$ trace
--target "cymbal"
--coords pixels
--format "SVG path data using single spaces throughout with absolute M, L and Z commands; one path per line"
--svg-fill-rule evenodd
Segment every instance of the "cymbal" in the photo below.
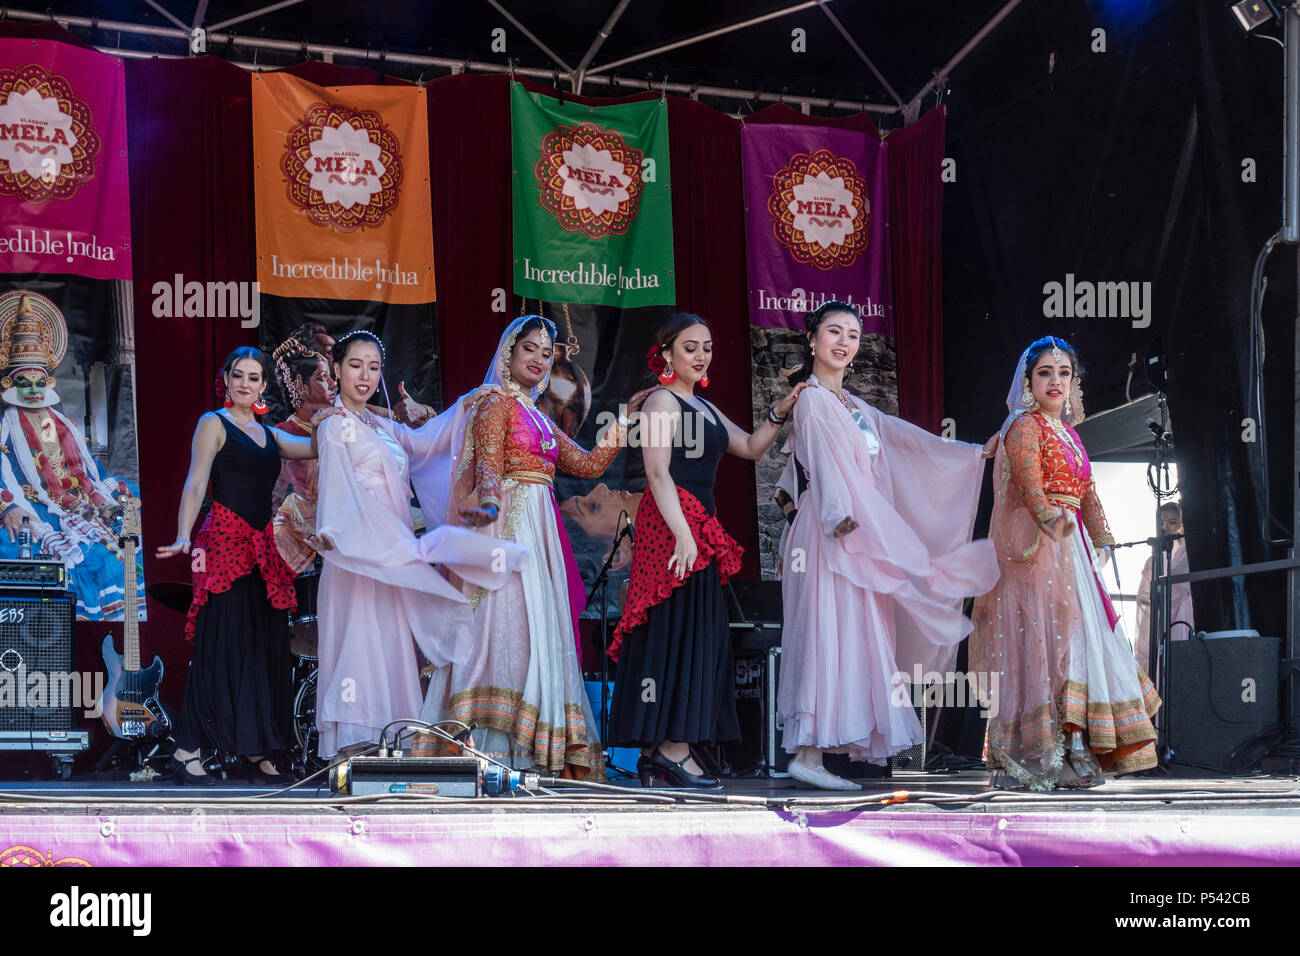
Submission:
M 182 614 L 187 613 L 192 602 L 193 594 L 192 584 L 187 582 L 157 582 L 147 587 L 147 596 L 167 608 Z

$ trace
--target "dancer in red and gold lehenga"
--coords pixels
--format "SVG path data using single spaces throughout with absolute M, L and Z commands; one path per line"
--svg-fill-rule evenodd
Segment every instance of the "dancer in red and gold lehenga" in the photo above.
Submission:
M 446 520 L 473 525 L 489 540 L 513 541 L 527 550 L 531 559 L 492 593 L 467 588 L 475 605 L 475 645 L 469 659 L 432 672 L 422 717 L 431 722 L 449 720 L 478 725 L 473 737 L 476 748 L 519 769 L 533 768 L 569 777 L 603 776 L 603 759 L 598 728 L 587 702 L 578 653 L 576 621 L 585 604 L 585 594 L 552 488 L 556 470 L 590 479 L 601 475 L 623 447 L 627 423 L 612 424 L 591 452 L 582 448 L 534 405 L 548 385 L 556 331 L 551 321 L 536 315 L 516 318 L 503 334 L 482 388 L 463 399 L 431 427 L 447 424 L 442 444 L 450 459 L 413 461 L 412 473 L 417 489 L 444 487 L 431 495 L 447 501 Z
M 1098 549 L 1114 544 L 1092 478 L 1090 461 L 1072 425 L 1083 418 L 1079 366 L 1074 352 L 1063 340 L 1048 337 L 1034 342 L 1022 355 L 1008 399 L 1009 412 L 995 464 L 995 501 L 990 536 L 997 546 L 1001 577 L 997 587 L 976 602 L 971 650 L 972 669 L 987 672 L 991 699 L 985 755 L 995 786 L 1040 789 L 1093 786 L 1104 782 L 1103 770 L 1122 774 L 1156 766 L 1155 733 L 1151 719 L 1161 703 L 1151 682 L 1134 658 L 1132 648 L 1100 579 Z

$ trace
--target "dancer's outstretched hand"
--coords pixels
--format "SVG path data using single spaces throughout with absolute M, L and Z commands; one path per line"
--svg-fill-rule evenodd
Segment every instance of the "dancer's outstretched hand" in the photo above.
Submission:
M 345 414 L 345 410 L 341 407 L 337 406 L 329 406 L 322 409 L 315 414 L 310 421 L 311 430 L 315 432 L 323 421 L 328 417 Z
M 784 418 L 789 415 L 800 393 L 809 386 L 809 382 L 805 380 L 797 385 L 773 407 L 773 411 L 777 417 Z
M 1044 532 L 1054 541 L 1059 543 L 1065 539 L 1074 529 L 1074 523 L 1068 516 L 1061 514 L 1045 525 Z
M 1000 433 L 996 433 L 988 439 L 983 448 L 982 458 L 987 459 L 993 458 L 996 454 L 1000 437 Z
M 328 533 L 311 534 L 306 540 L 308 547 L 317 552 L 329 551 L 335 549 L 335 544 Z
M 837 538 L 843 537 L 860 527 L 859 523 L 850 516 L 846 516 L 835 528 L 834 535 Z
M 626 403 L 627 413 L 629 417 L 640 411 L 646 399 L 657 388 L 648 388 L 634 394 Z
M 698 549 L 693 537 L 688 534 L 685 538 L 677 537 L 673 553 L 668 560 L 668 568 L 676 574 L 679 579 L 683 579 L 691 571 L 698 556 Z

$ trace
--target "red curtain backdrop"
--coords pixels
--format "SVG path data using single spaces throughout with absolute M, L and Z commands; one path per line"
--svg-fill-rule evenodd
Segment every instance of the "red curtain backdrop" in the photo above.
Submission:
M 888 165 L 892 245 L 892 265 L 900 415 L 927 430 L 938 431 L 943 414 L 942 335 L 942 190 L 941 169 L 945 146 L 946 108 L 932 110 L 912 125 L 889 133 Z
M 233 346 L 257 342 L 257 329 L 243 329 L 238 319 L 211 321 L 153 316 L 154 282 L 251 280 L 255 279 L 250 75 L 214 56 L 182 60 L 128 60 L 126 74 L 133 234 L 137 407 L 147 582 L 190 580 L 185 560 L 154 561 L 153 548 L 173 541 L 181 486 L 188 468 L 190 438 L 199 415 L 214 408 L 217 367 Z M 509 79 L 504 76 L 452 76 L 429 82 L 431 177 L 443 394 L 448 399 L 478 384 L 487 354 L 518 305 L 511 288 Z M 716 354 L 709 397 L 738 423 L 750 420 L 751 384 L 738 120 L 692 100 L 669 98 L 677 306 L 710 319 Z M 943 147 L 944 116 L 936 110 L 907 130 L 891 133 L 890 165 L 896 319 L 901 407 L 905 416 L 931 429 L 938 423 L 940 405 L 939 164 Z M 744 574 L 758 576 L 753 465 L 728 456 L 721 469 L 720 519 L 748 550 Z M 165 700 L 179 704 L 191 651 L 182 636 L 182 616 L 149 601 L 149 620 L 142 628 L 143 657 L 161 654 L 166 662 Z M 322 86 L 395 81 L 370 70 L 310 62 L 291 71 Z M 869 115 L 827 120 L 777 106 L 746 117 L 744 121 L 819 124 L 876 132 Z M 79 627 L 77 667 L 97 670 L 104 627 Z M 1 23 L 0 35 L 76 40 L 56 26 Z M 491 310 L 498 288 L 508 296 L 505 314 Z M 568 97 L 596 105 L 610 100 Z M 622 101 L 654 97 L 647 91 Z

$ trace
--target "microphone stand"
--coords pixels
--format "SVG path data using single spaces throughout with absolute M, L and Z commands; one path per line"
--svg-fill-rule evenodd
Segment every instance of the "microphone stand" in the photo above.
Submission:
M 1163 745 L 1157 749 L 1161 767 L 1165 767 L 1176 759 L 1176 751 L 1169 739 L 1171 706 L 1167 651 L 1172 611 L 1172 586 L 1169 581 L 1172 574 L 1172 547 L 1176 536 L 1165 535 L 1161 522 L 1161 507 L 1165 499 L 1177 493 L 1177 487 L 1170 487 L 1169 472 L 1173 443 L 1168 427 L 1168 411 L 1166 394 L 1162 391 L 1157 393 L 1160 422 L 1158 430 L 1153 426 L 1153 456 L 1148 468 L 1148 482 L 1156 498 L 1156 533 L 1150 589 L 1150 607 L 1149 662 L 1156 671 L 1154 679 L 1163 704 L 1158 719 Z
M 616 533 L 611 549 L 587 595 L 588 605 L 599 588 L 600 594 L 601 673 L 600 738 L 605 751 L 607 776 L 610 769 L 625 776 L 633 776 L 632 772 L 613 764 L 609 755 L 610 748 L 608 740 L 609 685 L 608 664 L 608 606 L 607 597 L 608 575 L 622 540 L 632 536 L 631 520 L 624 510 L 618 516 L 624 520 L 621 530 Z

